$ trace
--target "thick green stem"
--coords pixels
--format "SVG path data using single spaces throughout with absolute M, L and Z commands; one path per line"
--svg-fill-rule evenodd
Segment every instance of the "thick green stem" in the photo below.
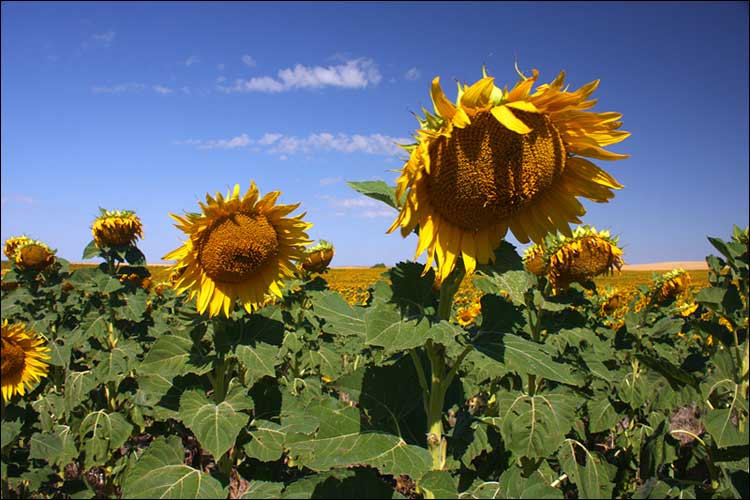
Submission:
M 535 343 L 539 343 L 541 339 L 541 324 L 542 308 L 536 309 L 532 295 L 527 295 L 525 298 L 527 309 L 527 316 L 531 332 L 532 339 Z M 538 385 L 541 380 L 538 383 L 536 374 L 528 374 L 528 387 L 527 389 L 530 396 L 534 396 Z
M 218 404 L 225 400 L 227 386 L 226 381 L 226 361 L 223 355 L 221 353 L 215 362 L 213 380 L 212 379 L 214 390 L 214 401 Z
M 428 448 L 432 457 L 433 463 L 433 470 L 443 470 L 445 465 L 446 457 L 446 450 L 445 439 L 443 436 L 443 430 L 442 417 L 445 393 L 445 388 L 443 383 L 445 372 L 445 362 L 442 354 L 430 340 L 426 345 L 427 352 L 431 365 L 431 384 L 429 398 L 427 417 L 427 421 L 428 433 L 427 438 Z
M 445 279 L 441 285 L 440 292 L 438 310 L 438 316 L 440 320 L 450 320 L 454 296 L 458 290 L 465 275 L 465 270 L 461 260 L 459 261 L 454 269 Z

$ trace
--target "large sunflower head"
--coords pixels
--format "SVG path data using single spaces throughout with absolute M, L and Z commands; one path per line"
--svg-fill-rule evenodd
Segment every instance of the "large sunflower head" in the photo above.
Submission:
M 570 93 L 564 86 L 564 72 L 549 84 L 540 85 L 531 93 L 539 73 L 535 69 L 531 77 L 523 76 L 510 92 L 496 87 L 493 78 L 486 76 L 470 86 L 460 84 L 455 105 L 446 98 L 436 76 L 432 83 L 431 92 L 435 113 L 426 112 L 415 135 L 417 142 L 404 148 L 411 153 L 397 181 L 396 199 L 401 201 L 401 210 L 389 233 L 399 227 L 405 237 L 419 224 L 419 239 L 416 256 L 428 251 L 427 268 L 436 260 L 441 282 L 451 271 L 462 256 L 467 273 L 473 272 L 477 264 L 494 260 L 493 252 L 509 228 L 519 241 L 541 243 L 545 235 L 557 230 L 570 235 L 569 222 L 580 223 L 585 210 L 576 198 L 583 197 L 599 202 L 607 202 L 621 186 L 615 179 L 584 157 L 606 160 L 624 159 L 628 156 L 607 151 L 603 147 L 622 141 L 631 134 L 619 130 L 621 114 L 611 112 L 595 113 L 587 110 L 597 102 L 589 98 L 598 85 L 598 79 Z
M 12 260 L 15 258 L 15 253 L 18 248 L 26 243 L 34 241 L 26 235 L 21 236 L 8 238 L 5 242 L 3 251 L 5 256 Z
M 189 213 L 184 216 L 170 215 L 178 222 L 177 227 L 189 236 L 184 245 L 164 256 L 166 260 L 178 259 L 173 270 L 184 268 L 181 275 L 175 277 L 174 286 L 178 293 L 189 290 L 190 298 L 197 297 L 197 308 L 200 313 L 208 312 L 211 317 L 223 312 L 228 317 L 233 307 L 235 299 L 239 298 L 247 311 L 251 312 L 262 305 L 267 290 L 280 297 L 281 278 L 294 276 L 295 264 L 291 261 L 304 259 L 303 246 L 310 242 L 305 231 L 312 226 L 302 220 L 303 214 L 293 217 L 285 217 L 300 205 L 274 205 L 281 192 L 272 192 L 259 199 L 259 192 L 254 182 L 249 189 L 241 198 L 239 184 L 225 197 L 218 193 L 215 198 L 206 194 L 206 204 L 200 203 L 202 213 Z
M 560 234 L 555 237 L 548 238 L 547 255 L 546 261 L 548 272 L 548 278 L 554 290 L 567 287 L 570 283 L 584 281 L 599 275 L 621 269 L 623 264 L 622 256 L 623 252 L 617 245 L 617 237 L 611 237 L 609 231 L 598 231 L 594 228 L 587 226 L 579 226 L 570 237 Z
M 15 393 L 22 395 L 36 383 L 47 375 L 48 366 L 45 360 L 49 359 L 49 348 L 43 345 L 45 341 L 38 337 L 35 332 L 27 328 L 24 323 L 9 325 L 7 319 L 2 322 L 1 345 L 2 350 L 0 352 L 2 396 L 5 401 L 9 401 Z
M 55 251 L 41 241 L 30 240 L 16 247 L 14 259 L 17 267 L 23 271 L 43 271 L 49 269 L 55 262 Z
M 331 243 L 325 240 L 320 240 L 319 243 L 306 249 L 306 256 L 302 266 L 305 270 L 311 273 L 324 271 L 328 267 L 335 253 L 335 249 Z
M 143 238 L 142 225 L 140 219 L 136 216 L 134 211 L 127 210 L 117 211 L 110 211 L 100 208 L 100 215 L 97 217 L 92 226 L 92 232 L 95 244 L 98 248 L 121 246 L 133 244 L 138 237 Z

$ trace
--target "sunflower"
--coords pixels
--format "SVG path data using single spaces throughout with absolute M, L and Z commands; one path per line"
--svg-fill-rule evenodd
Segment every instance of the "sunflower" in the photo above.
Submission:
M 35 332 L 27 328 L 24 323 L 9 325 L 7 320 L 3 320 L 2 326 L 1 343 L 2 351 L 0 352 L 1 364 L 2 396 L 5 401 L 9 401 L 15 393 L 24 395 L 27 388 L 29 389 L 47 375 L 48 365 L 44 360 L 49 359 L 48 348 L 43 345 L 43 339 L 38 338 Z
M 34 241 L 27 236 L 23 235 L 16 237 L 12 237 L 6 240 L 5 243 L 3 253 L 4 251 L 5 256 L 12 260 L 15 256 L 16 250 L 21 246 L 25 244 Z
M 39 241 L 34 240 L 30 240 L 16 247 L 14 259 L 17 267 L 23 271 L 43 271 L 47 269 L 55 263 L 55 251 L 45 244 Z
M 554 290 L 566 288 L 570 283 L 584 281 L 599 275 L 621 269 L 623 264 L 621 256 L 623 252 L 617 245 L 617 237 L 611 238 L 609 231 L 598 231 L 594 227 L 585 226 L 579 226 L 570 237 L 559 234 L 548 238 L 546 257 L 547 276 Z
M 200 203 L 203 214 L 189 213 L 183 217 L 170 214 L 179 223 L 174 225 L 189 236 L 184 245 L 164 256 L 165 260 L 178 259 L 172 270 L 184 269 L 176 279 L 174 286 L 178 293 L 189 290 L 191 299 L 196 296 L 198 313 L 208 310 L 210 316 L 217 316 L 222 310 L 225 316 L 229 316 L 236 298 L 240 300 L 249 313 L 263 304 L 265 292 L 270 291 L 281 298 L 280 279 L 293 276 L 296 268 L 291 260 L 301 260 L 305 257 L 303 246 L 310 242 L 305 231 L 313 225 L 302 221 L 303 214 L 289 218 L 285 217 L 300 205 L 274 205 L 281 192 L 270 192 L 260 199 L 258 190 L 254 182 L 242 198 L 238 184 L 225 198 L 218 192 L 214 198 L 206 194 L 206 204 Z
M 143 238 L 142 225 L 140 219 L 136 216 L 134 211 L 127 210 L 117 211 L 110 211 L 100 208 L 100 215 L 97 217 L 92 226 L 92 232 L 96 246 L 100 248 L 105 247 L 112 247 L 128 245 L 134 243 L 138 237 Z
M 629 157 L 602 148 L 621 141 L 631 134 L 619 130 L 621 115 L 613 112 L 597 113 L 588 111 L 597 101 L 588 99 L 598 85 L 598 79 L 571 93 L 564 87 L 564 71 L 550 84 L 539 85 L 532 95 L 531 90 L 539 76 L 535 69 L 531 78 L 519 73 L 521 79 L 510 92 L 494 86 L 494 78 L 486 76 L 470 86 L 459 84 L 456 105 L 446 99 L 437 76 L 432 82 L 431 93 L 435 114 L 426 112 L 415 135 L 417 142 L 403 147 L 411 154 L 397 181 L 396 194 L 402 209 L 388 232 L 400 227 L 404 238 L 419 224 L 419 239 L 415 258 L 427 250 L 427 270 L 436 259 L 439 281 L 445 279 L 461 256 L 468 275 L 475 270 L 476 264 L 495 260 L 493 253 L 509 228 L 520 242 L 541 242 L 545 235 L 556 230 L 570 235 L 569 222 L 580 223 L 585 210 L 576 198 L 581 196 L 597 202 L 607 202 L 622 186 L 607 173 L 583 157 L 612 161 Z
M 321 240 L 318 244 L 312 247 L 306 249 L 306 257 L 302 265 L 303 268 L 310 273 L 321 272 L 328 267 L 335 253 L 335 249 L 331 243 L 325 240 Z
M 478 314 L 475 309 L 468 307 L 464 308 L 460 308 L 456 314 L 456 319 L 459 325 L 463 327 L 468 327 L 473 323 L 475 319 Z
M 688 291 L 691 281 L 690 275 L 684 269 L 678 268 L 657 277 L 654 281 L 649 292 L 651 304 L 660 304 L 684 294 Z
M 628 307 L 631 296 L 630 292 L 626 290 L 614 290 L 610 291 L 608 290 L 605 295 L 600 308 L 600 316 L 603 317 L 611 316 L 620 317 L 624 314 Z
M 545 261 L 545 253 L 544 246 L 535 244 L 526 249 L 523 259 L 524 265 L 527 270 L 538 276 L 542 276 L 546 274 L 547 270 L 547 264 Z

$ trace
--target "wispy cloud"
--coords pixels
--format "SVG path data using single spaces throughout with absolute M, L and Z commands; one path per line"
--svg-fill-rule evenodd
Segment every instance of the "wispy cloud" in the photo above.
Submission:
M 91 88 L 94 93 L 104 93 L 117 94 L 133 92 L 139 92 L 143 91 L 147 87 L 141 83 L 132 83 L 126 83 L 118 84 L 111 86 L 95 86 Z
M 377 66 L 372 59 L 360 58 L 347 61 L 342 64 L 330 66 L 305 66 L 298 63 L 295 67 L 278 70 L 276 78 L 268 76 L 254 77 L 248 80 L 236 79 L 233 86 L 218 86 L 219 90 L 229 93 L 236 92 L 258 92 L 277 93 L 297 89 L 317 89 L 325 87 L 333 87 L 353 89 L 377 85 L 382 78 Z
M 187 67 L 189 67 L 199 62 L 200 61 L 198 57 L 196 56 L 190 56 L 182 63 Z
M 255 67 L 257 63 L 256 62 L 253 58 L 253 57 L 247 54 L 246 54 L 241 57 L 241 60 L 246 66 L 251 67 Z
M 174 93 L 175 89 L 158 84 L 151 85 L 149 86 L 142 83 L 130 82 L 128 83 L 115 84 L 110 86 L 95 86 L 91 88 L 93 93 L 102 94 L 115 94 L 136 93 L 140 93 L 149 89 L 154 92 L 161 95 L 166 95 Z M 188 95 L 190 91 L 188 87 L 183 87 L 179 90 Z
M 407 80 L 413 81 L 418 79 L 420 77 L 421 73 L 418 68 L 414 67 L 412 67 L 404 74 L 404 78 Z
M 102 33 L 96 33 L 91 35 L 90 40 L 90 45 L 106 48 L 110 46 L 114 40 L 116 36 L 116 32 L 112 30 Z M 89 43 L 85 43 L 84 48 L 88 47 Z
M 334 151 L 344 153 L 362 153 L 378 155 L 393 155 L 402 151 L 396 144 L 397 142 L 406 143 L 411 142 L 407 139 L 397 138 L 381 134 L 360 135 L 356 134 L 351 135 L 343 133 L 333 134 L 324 132 L 311 134 L 307 137 L 283 136 L 274 142 L 268 152 L 289 154 L 300 153 L 308 153 L 314 151 Z
M 395 210 L 387 207 L 382 203 L 372 199 L 363 197 L 359 198 L 338 198 L 330 196 L 322 196 L 321 198 L 326 199 L 331 207 L 337 209 L 336 215 L 351 215 L 357 217 L 369 218 L 390 217 L 394 217 L 396 214 Z
M 324 132 L 311 134 L 305 137 L 289 136 L 278 133 L 267 133 L 256 139 L 251 138 L 245 133 L 233 138 L 207 140 L 193 139 L 179 141 L 175 143 L 195 146 L 199 149 L 233 149 L 253 145 L 261 147 L 258 151 L 264 150 L 268 153 L 283 156 L 301 153 L 310 153 L 316 151 L 346 153 L 344 154 L 359 153 L 388 156 L 404 152 L 396 143 L 409 143 L 410 139 L 393 137 L 381 134 L 371 134 L 367 135 L 339 133 L 335 134 Z
M 207 150 L 214 149 L 235 149 L 245 147 L 253 142 L 246 133 L 229 139 L 203 140 L 190 139 L 182 141 L 176 141 L 175 144 L 184 144 L 196 146 L 199 149 Z
M 36 200 L 31 197 L 23 195 L 17 194 L 11 194 L 13 195 L 3 196 L 0 199 L 0 203 L 3 207 L 8 204 L 15 205 L 23 205 L 27 206 L 36 204 Z
M 221 63 L 219 64 L 217 64 L 217 69 L 221 71 L 223 71 L 225 68 L 225 64 Z
M 337 183 L 341 181 L 343 177 L 339 176 L 335 176 L 337 177 L 329 177 L 323 178 L 318 181 L 321 186 L 325 186 Z
M 165 95 L 173 93 L 173 91 L 171 88 L 165 87 L 161 85 L 153 85 L 152 89 L 156 92 L 160 94 Z

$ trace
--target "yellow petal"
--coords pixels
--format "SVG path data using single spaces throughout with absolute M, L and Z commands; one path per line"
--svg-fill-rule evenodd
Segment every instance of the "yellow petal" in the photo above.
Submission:
M 506 103 L 506 106 L 510 108 L 517 109 L 522 111 L 538 113 L 540 112 L 536 106 L 532 103 L 528 101 L 515 101 Z
M 532 130 L 515 116 L 507 106 L 503 105 L 492 108 L 491 112 L 498 122 L 510 130 L 519 134 L 528 134 Z
M 448 100 L 443 92 L 439 82 L 439 77 L 435 77 L 432 82 L 431 89 L 431 96 L 436 113 L 446 120 L 451 120 L 456 112 L 456 106 Z
M 460 101 L 462 106 L 468 108 L 481 108 L 486 106 L 490 103 L 490 99 L 494 85 L 494 77 L 488 77 L 480 80 L 464 91 Z

